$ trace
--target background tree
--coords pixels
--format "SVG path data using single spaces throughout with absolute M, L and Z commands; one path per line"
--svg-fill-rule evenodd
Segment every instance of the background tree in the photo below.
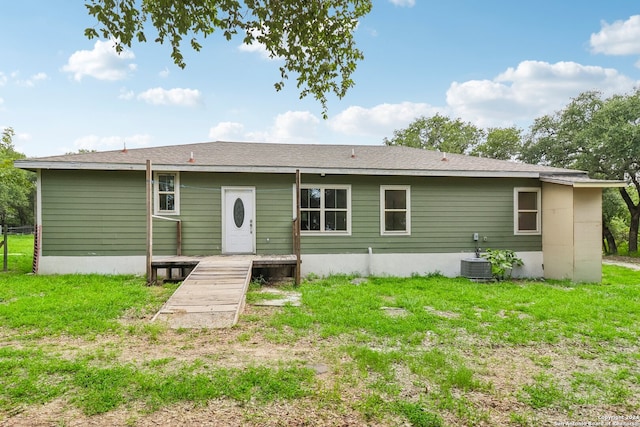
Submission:
M 14 150 L 13 141 L 14 132 L 12 128 L 4 128 L 0 140 L 0 230 L 6 238 L 6 227 L 13 225 L 33 224 L 33 197 L 34 187 L 33 182 L 29 173 L 23 170 L 18 169 L 13 166 L 13 161 L 19 159 L 26 157 Z M 6 239 L 3 239 L 3 265 L 5 272 L 7 268 L 7 244 Z
M 592 91 L 583 93 L 571 101 L 563 110 L 536 120 L 526 141 L 520 159 L 527 162 L 574 168 L 587 171 L 593 178 L 621 180 L 628 179 L 636 193 L 640 188 L 640 92 L 624 95 L 615 95 L 605 100 L 599 92 Z M 628 251 L 635 254 L 638 250 L 638 232 L 640 221 L 640 205 L 630 194 L 631 189 L 622 187 L 619 191 L 630 215 L 628 239 Z M 604 205 L 604 212 L 608 211 L 611 207 Z M 602 230 L 605 236 L 611 230 Z M 608 198 L 604 198 L 603 203 L 609 203 Z M 603 226 L 607 226 L 607 222 L 603 220 Z
M 400 145 L 430 150 L 435 150 L 443 152 L 460 154 L 468 152 L 482 141 L 485 135 L 483 130 L 478 128 L 469 122 L 463 122 L 460 118 L 454 119 L 438 114 L 428 118 L 423 116 L 417 118 L 404 129 L 394 131 L 394 136 L 390 139 L 384 137 L 383 143 L 390 146 Z
M 605 253 L 609 255 L 617 255 L 618 251 L 617 238 L 618 230 L 625 226 L 628 231 L 628 224 L 625 224 L 624 218 L 626 211 L 626 206 L 623 202 L 617 190 L 610 188 L 606 188 L 603 191 L 602 207 L 603 205 L 602 220 L 603 248 Z
M 360 19 L 371 11 L 371 0 L 334 0 L 312 1 L 286 0 L 275 1 L 203 0 L 177 1 L 151 0 L 90 0 L 85 3 L 89 14 L 96 18 L 100 28 L 86 28 L 85 35 L 89 38 L 102 37 L 113 40 L 118 51 L 131 46 L 133 41 L 146 42 L 147 36 L 152 28 L 157 43 L 169 42 L 172 49 L 171 56 L 177 65 L 184 68 L 185 64 L 182 52 L 183 38 L 189 38 L 189 45 L 198 52 L 202 47 L 197 37 L 207 38 L 217 30 L 228 40 L 239 34 L 245 44 L 261 43 L 272 58 L 280 58 L 285 62 L 280 68 L 280 81 L 275 83 L 276 90 L 281 90 L 290 73 L 295 73 L 301 98 L 311 94 L 320 102 L 326 118 L 327 93 L 332 92 L 341 99 L 354 83 L 351 77 L 363 55 L 355 46 L 353 35 Z
M 510 160 L 516 158 L 521 151 L 522 137 L 522 130 L 514 126 L 507 128 L 490 128 L 486 130 L 486 140 L 473 148 L 470 154 L 476 156 L 496 159 L 501 160 Z
M 519 160 L 529 163 L 568 168 L 577 168 L 579 161 L 583 163 L 587 143 L 584 139 L 584 131 L 590 125 L 592 116 L 602 105 L 601 93 L 593 91 L 589 91 L 581 94 L 575 98 L 562 110 L 536 119 L 525 137 Z

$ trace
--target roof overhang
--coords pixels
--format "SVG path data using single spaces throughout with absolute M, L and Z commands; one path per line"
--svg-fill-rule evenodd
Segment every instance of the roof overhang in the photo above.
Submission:
M 152 170 L 157 171 L 176 172 L 259 173 L 294 174 L 298 170 L 304 174 L 351 175 L 415 176 L 450 177 L 506 178 L 539 178 L 541 173 L 534 171 L 513 171 L 479 170 L 400 169 L 360 168 L 339 168 L 305 167 L 294 168 L 290 166 L 284 166 L 206 165 L 201 165 L 195 164 L 152 164 Z M 124 163 L 70 162 L 20 160 L 15 162 L 16 167 L 29 170 L 93 170 L 116 171 L 146 171 L 146 164 Z
M 540 181 L 544 182 L 570 186 L 576 188 L 614 188 L 625 187 L 628 185 L 626 181 L 622 180 L 602 180 L 589 178 L 585 175 L 540 175 Z

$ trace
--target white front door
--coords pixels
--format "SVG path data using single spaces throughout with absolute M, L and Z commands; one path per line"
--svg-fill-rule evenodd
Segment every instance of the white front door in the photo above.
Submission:
M 222 187 L 222 252 L 228 254 L 251 254 L 255 253 L 255 189 L 252 187 Z

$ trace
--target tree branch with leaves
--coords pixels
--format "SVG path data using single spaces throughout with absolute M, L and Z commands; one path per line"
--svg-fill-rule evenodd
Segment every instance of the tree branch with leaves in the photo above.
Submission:
M 341 99 L 354 84 L 352 77 L 358 62 L 364 58 L 363 53 L 355 46 L 354 33 L 360 19 L 372 10 L 371 0 L 312 0 L 308 1 L 290 0 L 193 0 L 189 1 L 145 0 L 90 0 L 85 3 L 88 13 L 98 21 L 98 26 L 85 29 L 85 35 L 91 39 L 100 37 L 113 40 L 117 51 L 121 52 L 135 42 L 146 42 L 149 32 L 155 32 L 155 42 L 162 44 L 168 42 L 171 46 L 171 58 L 181 69 L 186 66 L 182 49 L 186 37 L 192 49 L 199 52 L 202 48 L 201 40 L 219 31 L 228 42 L 238 35 L 245 44 L 261 43 L 271 57 L 281 59 L 285 62 L 280 68 L 280 80 L 273 85 L 277 91 L 281 90 L 291 74 L 295 74 L 301 98 L 311 95 L 321 103 L 325 119 L 327 115 L 327 94 L 332 93 Z

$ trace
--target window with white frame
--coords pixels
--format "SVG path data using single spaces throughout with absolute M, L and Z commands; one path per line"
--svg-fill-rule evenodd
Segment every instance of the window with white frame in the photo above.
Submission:
M 404 186 L 391 185 L 380 187 L 380 213 L 381 235 L 409 235 L 411 231 L 410 192 L 410 186 Z
M 180 210 L 179 207 L 180 203 L 179 188 L 179 173 L 160 172 L 156 172 L 154 182 L 154 210 L 156 214 L 179 214 Z
M 303 185 L 300 190 L 301 196 L 300 205 L 301 209 L 300 216 L 300 222 L 301 232 L 312 234 L 318 233 L 323 234 L 349 234 L 351 230 L 351 201 L 350 186 L 344 185 L 329 185 L 323 186 L 317 185 Z
M 514 188 L 514 234 L 520 235 L 525 234 L 535 235 L 541 233 L 541 188 Z

